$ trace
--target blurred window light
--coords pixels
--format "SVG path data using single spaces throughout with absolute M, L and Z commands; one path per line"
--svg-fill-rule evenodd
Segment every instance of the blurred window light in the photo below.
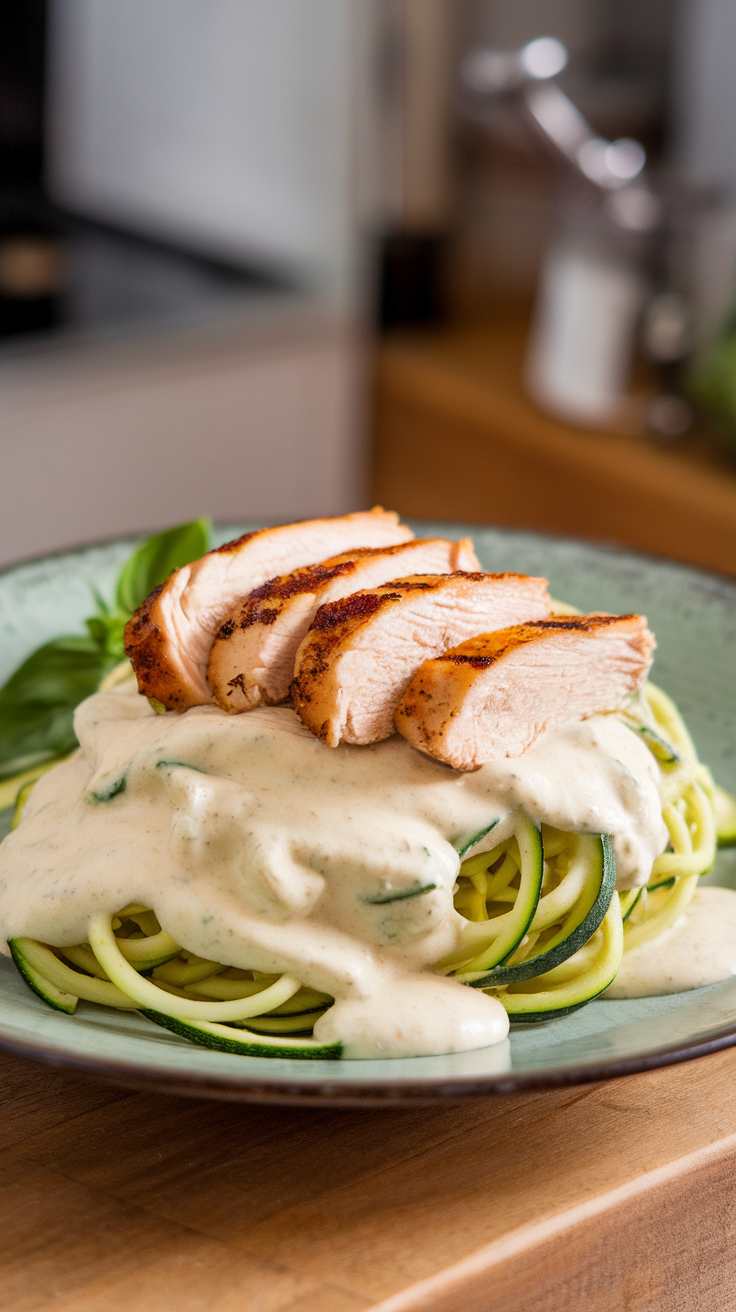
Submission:
M 612 176 L 623 181 L 629 181 L 638 175 L 642 170 L 646 161 L 646 152 L 639 142 L 630 138 L 621 138 L 608 145 L 605 154 L 606 167 Z
M 634 139 L 622 138 L 612 143 L 600 138 L 592 138 L 582 144 L 577 153 L 577 162 L 586 176 L 596 183 L 605 187 L 614 188 L 625 185 L 641 173 L 646 161 L 646 154 L 642 146 Z
M 529 109 L 544 133 L 567 157 L 575 160 L 580 149 L 589 139 L 590 129 L 582 114 L 556 84 L 536 87 L 527 92 L 526 102 Z
M 566 66 L 568 58 L 565 46 L 554 37 L 541 37 L 526 44 L 520 51 L 509 51 L 486 49 L 478 49 L 470 52 L 464 60 L 461 73 L 464 83 L 472 90 L 487 94 L 502 94 L 520 89 L 530 80 L 545 80 L 555 77 Z
M 520 59 L 525 72 L 530 76 L 536 79 L 546 79 L 554 77 L 564 69 L 568 61 L 567 51 L 563 43 L 553 37 L 546 36 L 535 39 L 524 46 L 520 53 Z
M 609 176 L 606 160 L 606 156 L 609 143 L 602 138 L 593 138 L 584 142 L 580 147 L 577 153 L 577 161 L 584 174 L 593 181 L 606 186 Z

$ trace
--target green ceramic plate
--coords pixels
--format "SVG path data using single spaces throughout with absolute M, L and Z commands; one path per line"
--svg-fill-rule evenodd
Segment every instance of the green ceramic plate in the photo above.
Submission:
M 736 1043 L 736 980 L 668 997 L 630 1001 L 596 1001 L 566 1019 L 512 1031 L 508 1041 L 495 1047 L 446 1057 L 364 1062 L 302 1062 L 248 1058 L 196 1048 L 137 1017 L 80 1004 L 74 1018 L 51 1012 L 27 990 L 8 960 L 0 959 L 0 1046 L 48 1062 L 88 1070 L 126 1084 L 225 1098 L 357 1104 L 448 1099 L 509 1091 L 520 1087 L 596 1080 L 691 1058 Z M 736 790 L 736 583 L 678 565 L 626 552 L 528 533 L 474 529 L 470 526 L 414 525 L 423 534 L 472 535 L 483 567 L 547 575 L 554 595 L 585 609 L 645 612 L 658 638 L 655 680 L 678 700 L 701 754 L 722 784 Z M 23 564 L 0 575 L 0 681 L 41 641 L 79 629 L 90 608 L 89 584 L 108 589 L 130 549 L 130 542 L 117 542 Z M 708 881 L 736 887 L 736 848 L 722 852 Z M 245 529 L 241 526 L 220 532 L 222 541 Z

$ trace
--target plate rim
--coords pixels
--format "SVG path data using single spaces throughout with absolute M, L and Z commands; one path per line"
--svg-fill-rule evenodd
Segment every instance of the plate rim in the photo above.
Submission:
M 431 1077 L 402 1081 L 361 1078 L 304 1082 L 297 1076 L 267 1078 L 238 1072 L 233 1074 L 174 1071 L 165 1065 L 85 1056 L 53 1043 L 11 1038 L 2 1031 L 0 1019 L 0 1050 L 48 1065 L 80 1071 L 104 1081 L 136 1089 L 229 1101 L 280 1103 L 288 1105 L 321 1103 L 325 1105 L 351 1107 L 413 1105 L 459 1102 L 469 1098 L 496 1096 L 537 1088 L 559 1088 L 611 1080 L 693 1060 L 736 1046 L 736 1019 L 730 1027 L 720 1027 L 692 1043 L 666 1045 L 635 1056 L 579 1066 L 550 1067 L 540 1071 L 507 1071 L 483 1076 Z

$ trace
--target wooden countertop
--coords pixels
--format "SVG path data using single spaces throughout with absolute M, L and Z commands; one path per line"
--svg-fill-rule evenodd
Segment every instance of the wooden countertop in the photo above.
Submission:
M 536 410 L 523 393 L 522 366 L 526 328 L 520 316 L 511 314 L 496 324 L 400 334 L 384 339 L 377 351 L 374 498 L 410 517 L 456 519 L 484 524 L 532 528 L 619 543 L 736 575 L 736 464 L 709 434 L 697 430 L 680 445 L 665 449 L 646 436 L 588 431 L 563 424 Z
M 3 1312 L 148 1312 L 168 1308 L 189 1312 L 562 1312 L 725 1312 L 736 1307 L 736 1216 L 733 1205 L 736 1156 L 736 1050 L 602 1084 L 515 1094 L 453 1106 L 343 1111 L 208 1102 L 126 1090 L 0 1053 L 0 1283 Z

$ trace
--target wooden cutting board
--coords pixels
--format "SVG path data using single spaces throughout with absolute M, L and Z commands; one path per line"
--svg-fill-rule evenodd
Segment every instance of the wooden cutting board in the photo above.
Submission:
M 736 1302 L 736 1050 L 606 1083 L 514 1094 L 452 1106 L 345 1110 L 213 1102 L 132 1091 L 0 1054 L 0 1302 L 3 1312 L 154 1312 L 529 1312 L 731 1312 Z

